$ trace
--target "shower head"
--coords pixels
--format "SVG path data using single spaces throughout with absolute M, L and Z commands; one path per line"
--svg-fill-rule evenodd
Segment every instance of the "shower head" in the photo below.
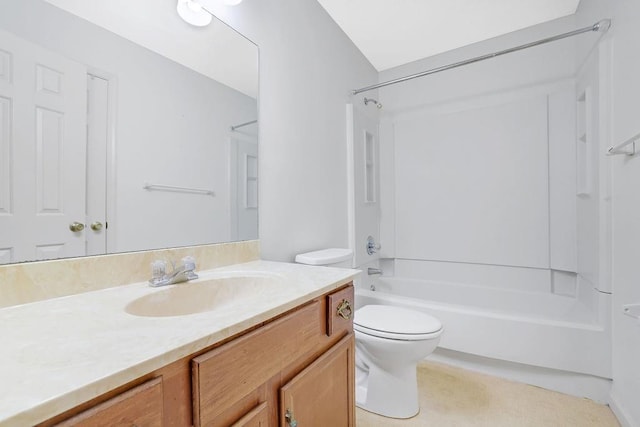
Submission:
M 367 105 L 370 103 L 374 103 L 378 109 L 381 109 L 383 105 L 376 100 L 371 98 L 366 98 L 365 96 L 364 100 L 364 104 Z

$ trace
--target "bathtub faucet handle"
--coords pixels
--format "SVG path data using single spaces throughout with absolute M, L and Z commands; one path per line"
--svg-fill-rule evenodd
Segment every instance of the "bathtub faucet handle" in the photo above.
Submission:
M 367 241 L 366 249 L 368 255 L 372 255 L 378 251 L 381 247 L 381 245 L 375 242 L 374 238 L 372 236 L 368 236 Z

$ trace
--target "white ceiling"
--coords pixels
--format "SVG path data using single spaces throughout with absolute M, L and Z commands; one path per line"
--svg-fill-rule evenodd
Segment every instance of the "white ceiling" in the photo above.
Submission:
M 580 0 L 317 0 L 321 4 L 378 71 L 390 68 L 514 31 L 575 13 Z

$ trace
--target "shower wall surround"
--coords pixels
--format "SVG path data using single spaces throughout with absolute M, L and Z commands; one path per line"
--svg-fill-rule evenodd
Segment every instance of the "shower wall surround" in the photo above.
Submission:
M 640 192 L 637 187 L 640 182 L 640 158 L 623 156 L 606 157 L 599 152 L 597 157 L 612 171 L 609 175 L 603 174 L 602 180 L 612 186 L 610 194 L 600 193 L 601 200 L 609 200 L 613 206 L 607 214 L 611 215 L 612 231 L 610 251 L 605 240 L 601 240 L 600 254 L 592 254 L 600 257 L 605 256 L 611 260 L 611 270 L 609 277 L 611 281 L 613 332 L 612 336 L 613 360 L 613 381 L 610 404 L 623 427 L 640 426 L 640 406 L 637 401 L 640 390 L 640 371 L 637 364 L 640 359 L 640 324 L 637 320 L 625 315 L 623 309 L 626 304 L 640 303 L 640 276 L 638 268 L 638 243 L 640 239 L 640 229 L 638 221 L 640 217 Z M 640 19 L 640 1 L 614 0 L 605 2 L 594 0 L 582 0 L 577 16 L 581 23 L 587 22 L 595 16 L 606 15 L 612 19 L 613 25 L 607 41 L 612 47 L 611 64 L 602 71 L 611 73 L 611 85 L 603 87 L 611 90 L 604 110 L 611 114 L 610 128 L 601 129 L 601 134 L 607 146 L 613 146 L 640 132 L 637 103 L 640 98 L 640 58 L 637 54 L 638 48 L 637 30 Z M 595 279 L 607 275 L 604 269 L 599 272 L 592 270 Z M 589 45 L 584 44 L 578 47 L 585 51 L 591 49 Z
M 559 142 L 571 146 L 573 138 L 558 142 L 554 127 L 549 131 L 548 117 L 557 117 L 558 111 L 570 111 L 573 96 L 562 96 L 569 102 L 555 108 L 554 93 L 541 93 L 512 93 L 507 96 L 474 98 L 475 105 L 464 104 L 449 109 L 445 106 L 410 117 L 404 116 L 395 121 L 396 165 L 403 165 L 396 168 L 396 254 L 398 258 L 432 260 L 541 268 L 549 268 L 551 239 L 556 245 L 555 236 L 550 236 L 550 221 L 555 213 L 568 210 L 560 205 L 550 210 L 549 193 L 550 186 L 549 146 Z M 568 157 L 557 162 L 570 165 L 572 159 Z M 575 270 L 575 262 L 566 261 L 570 269 Z M 563 122 L 571 129 L 571 116 Z M 572 86 L 552 89 L 572 91 Z
M 382 241 L 387 242 L 383 256 L 411 260 L 423 260 L 518 268 L 524 268 L 522 277 L 528 277 L 527 269 L 551 269 L 576 272 L 575 129 L 575 81 L 576 55 L 572 42 L 565 40 L 401 84 L 380 89 L 388 116 L 383 120 L 381 133 L 390 136 L 382 140 L 382 150 L 393 155 L 382 155 L 382 182 L 391 181 L 395 185 L 382 187 Z M 409 74 L 573 29 L 576 25 L 574 17 L 568 17 L 380 73 L 382 81 Z M 544 288 L 549 289 L 550 278 L 539 284 Z
M 586 141 L 591 141 L 590 154 L 576 152 L 571 163 L 556 161 L 569 153 L 550 159 L 548 167 L 573 178 L 567 187 L 550 187 L 549 199 L 551 203 L 571 186 L 574 190 L 560 217 L 551 204 L 547 214 L 540 208 L 537 223 L 544 223 L 546 215 L 550 217 L 548 236 L 540 229 L 540 241 L 550 239 L 548 268 L 567 269 L 567 265 L 556 261 L 573 259 L 573 287 L 578 299 L 591 298 L 595 321 L 610 338 L 611 345 L 596 345 L 586 357 L 595 358 L 594 354 L 608 352 L 598 363 L 610 366 L 612 379 L 609 403 L 623 426 L 640 426 L 640 407 L 636 404 L 640 387 L 638 321 L 624 314 L 625 305 L 640 302 L 638 258 L 640 195 L 637 189 L 640 178 L 640 159 L 626 156 L 605 156 L 607 149 L 638 133 L 637 101 L 640 97 L 640 59 L 637 54 L 637 26 L 640 19 L 640 3 L 626 0 L 599 1 L 582 0 L 576 15 L 561 19 L 381 73 L 381 82 L 518 44 L 518 39 L 533 40 L 541 33 L 551 34 L 582 27 L 604 18 L 612 19 L 612 27 L 595 48 L 598 35 L 555 43 L 543 49 L 537 48 L 390 88 L 381 89 L 378 96 L 384 103 L 387 114 L 382 123 L 382 134 L 391 136 L 382 147 L 388 162 L 382 165 L 382 182 L 394 182 L 398 157 L 397 122 L 432 110 L 494 95 L 508 95 L 509 91 L 522 91 L 564 81 L 573 86 L 572 104 L 562 103 L 582 115 L 572 119 L 573 135 L 567 134 L 561 138 L 574 150 Z M 493 277 L 504 277 L 500 285 L 515 290 L 553 291 L 566 298 L 571 284 L 564 283 L 560 293 L 552 278 L 534 277 L 526 271 L 541 275 L 551 270 L 465 263 L 461 256 L 453 263 L 416 260 L 420 253 L 395 237 L 395 226 L 402 223 L 411 212 L 394 193 L 405 182 L 394 185 L 383 185 L 382 227 L 383 257 L 417 255 L 394 265 L 396 275 L 426 272 L 443 280 L 459 277 L 468 278 L 493 285 Z M 465 158 L 465 148 L 477 141 L 464 140 L 458 145 L 460 156 L 450 155 L 447 162 L 461 170 L 459 162 L 468 161 L 476 174 L 494 164 L 486 160 L 504 153 L 491 151 L 481 154 L 481 158 Z M 585 121 L 590 95 L 594 113 L 598 111 L 599 123 L 592 123 L 591 138 L 585 136 Z M 412 231 L 428 239 L 432 239 L 428 223 Z M 462 218 L 464 227 L 475 220 L 476 211 L 469 209 Z M 553 244 L 553 238 L 577 242 L 574 248 Z M 432 197 L 425 205 L 430 209 L 438 209 L 440 200 Z M 470 198 L 478 197 L 472 184 L 467 190 Z M 518 168 L 523 164 L 507 163 L 506 167 Z M 464 241 L 459 253 L 468 250 Z M 489 254 L 477 253 L 477 257 L 487 258 Z M 429 196 L 416 192 L 415 198 Z M 488 207 L 500 211 L 502 205 Z M 522 127 L 523 134 L 529 132 L 529 127 Z M 576 171 L 581 175 L 576 186 Z M 499 236 L 501 224 L 495 224 Z M 399 153 L 405 158 L 412 153 Z M 407 148 L 410 142 L 400 142 Z

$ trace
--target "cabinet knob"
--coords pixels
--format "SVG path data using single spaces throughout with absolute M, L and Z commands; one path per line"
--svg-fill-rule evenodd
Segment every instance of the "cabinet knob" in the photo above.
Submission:
M 103 224 L 101 222 L 97 221 L 95 222 L 93 222 L 90 226 L 91 229 L 95 231 L 99 231 L 103 228 Z
M 350 319 L 352 315 L 352 309 L 351 304 L 348 300 L 344 299 L 338 304 L 337 309 L 337 315 L 338 315 L 344 319 Z
M 285 415 L 285 419 L 289 426 L 290 427 L 297 427 L 297 423 L 298 424 L 294 417 L 293 412 L 289 409 L 287 409 Z
M 76 221 L 77 222 L 74 222 L 69 225 L 69 229 L 73 232 L 79 232 L 83 230 L 84 230 L 85 227 L 84 224 L 80 223 Z

